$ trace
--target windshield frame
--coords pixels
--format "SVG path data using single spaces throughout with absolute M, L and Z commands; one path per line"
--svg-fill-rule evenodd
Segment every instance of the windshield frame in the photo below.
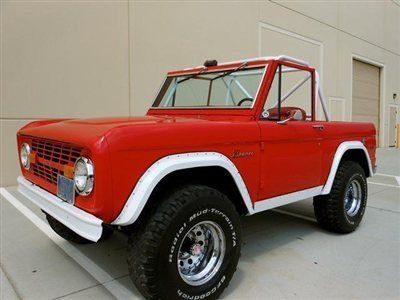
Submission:
M 176 110 L 194 110 L 198 111 L 205 110 L 229 110 L 252 111 L 256 107 L 256 103 L 258 103 L 261 89 L 265 80 L 267 74 L 270 67 L 270 61 L 265 61 L 265 62 L 254 64 L 248 64 L 243 68 L 239 71 L 246 71 L 259 68 L 264 68 L 257 90 L 254 96 L 254 100 L 251 106 L 246 107 L 236 106 L 154 106 L 160 93 L 166 82 L 168 78 L 175 77 L 182 77 L 187 76 L 194 75 L 203 69 L 196 68 L 197 69 L 186 70 L 168 73 L 161 84 L 149 110 L 153 112 L 159 110 L 167 110 L 171 111 Z M 217 66 L 219 67 L 210 68 L 206 71 L 198 75 L 203 75 L 207 74 L 228 72 L 233 70 L 238 66 Z

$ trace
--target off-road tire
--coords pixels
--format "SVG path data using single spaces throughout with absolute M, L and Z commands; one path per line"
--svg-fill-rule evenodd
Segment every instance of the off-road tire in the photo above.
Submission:
M 330 231 L 338 233 L 349 233 L 354 231 L 360 223 L 364 214 L 367 202 L 367 183 L 365 174 L 363 168 L 358 163 L 351 161 L 345 161 L 340 164 L 335 177 L 330 194 L 314 197 L 313 206 L 314 204 L 314 214 L 319 224 L 324 228 Z M 346 191 L 348 186 L 354 179 L 359 183 L 362 192 L 361 203 L 360 207 L 356 215 L 350 217 L 346 212 L 344 200 Z
M 131 280 L 146 299 L 216 299 L 228 285 L 236 269 L 240 255 L 241 245 L 241 229 L 239 216 L 232 202 L 222 193 L 212 188 L 201 185 L 186 185 L 168 193 L 154 209 L 137 233 L 132 235 L 128 242 L 128 266 Z M 225 236 L 226 248 L 220 268 L 207 282 L 198 286 L 189 285 L 182 278 L 178 269 L 178 254 L 181 243 L 187 233 L 194 225 L 206 221 L 212 221 L 219 225 Z
M 84 238 L 73 231 L 60 222 L 50 215 L 46 213 L 45 212 L 46 218 L 50 226 L 58 235 L 67 240 L 77 244 L 85 244 L 94 243 L 94 242 Z M 102 236 L 98 241 L 103 240 L 108 238 L 109 237 L 113 234 L 113 230 L 105 227 L 103 227 L 103 231 Z

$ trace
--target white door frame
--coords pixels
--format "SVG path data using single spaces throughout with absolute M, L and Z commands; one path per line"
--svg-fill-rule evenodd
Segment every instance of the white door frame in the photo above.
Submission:
M 395 118 L 396 125 L 395 123 L 396 127 L 399 122 L 398 118 L 399 110 L 399 105 L 397 104 L 389 104 L 388 106 L 389 110 L 388 121 L 388 146 L 391 146 L 389 145 L 390 137 L 390 109 L 391 107 L 395 107 L 397 112 L 396 119 Z M 395 148 L 400 142 L 400 141 L 397 140 L 398 134 L 398 132 L 397 132 L 399 129 L 398 127 L 396 131 L 396 136 L 395 137 L 396 142 L 394 146 Z
M 350 95 L 350 108 L 349 106 L 350 114 L 350 118 L 352 121 L 352 109 L 353 93 L 352 95 L 353 89 L 353 61 L 356 60 L 370 64 L 380 68 L 380 85 L 379 106 L 379 129 L 378 127 L 379 133 L 379 147 L 386 147 L 387 145 L 385 139 L 385 123 L 386 119 L 385 108 L 386 110 L 385 100 L 386 88 L 385 84 L 386 70 L 386 65 L 382 63 L 366 57 L 358 54 L 352 53 L 351 56 L 350 72 L 351 76 L 351 81 L 350 86 L 351 84 Z

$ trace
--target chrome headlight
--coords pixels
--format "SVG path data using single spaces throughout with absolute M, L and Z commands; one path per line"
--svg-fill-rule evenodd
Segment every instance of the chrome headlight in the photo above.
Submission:
M 75 187 L 78 193 L 85 196 L 90 194 L 93 188 L 94 182 L 94 167 L 92 161 L 89 159 L 84 157 L 80 157 L 75 161 L 74 174 L 74 179 Z
M 27 170 L 29 170 L 30 166 L 30 156 L 31 150 L 29 144 L 25 143 L 24 142 L 21 146 L 20 154 L 20 158 L 22 166 Z

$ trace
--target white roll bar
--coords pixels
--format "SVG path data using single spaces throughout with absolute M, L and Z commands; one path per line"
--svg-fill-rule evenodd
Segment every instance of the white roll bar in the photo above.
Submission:
M 330 116 L 327 107 L 325 98 L 323 94 L 322 87 L 322 83 L 321 83 L 319 75 L 317 71 L 315 71 L 315 95 L 320 101 L 325 117 L 327 121 L 330 121 Z M 309 66 L 309 62 L 289 56 L 285 55 L 281 55 L 277 57 L 277 60 L 283 61 L 287 61 L 295 63 L 306 66 Z M 305 79 L 304 81 L 294 87 L 295 88 L 288 93 L 291 94 L 306 81 Z
M 327 121 L 330 121 L 330 115 L 327 108 L 326 103 L 325 97 L 324 97 L 322 89 L 322 83 L 321 83 L 319 75 L 317 71 L 315 71 L 315 86 L 316 90 L 315 92 L 315 96 L 319 98 L 324 114 Z
M 309 62 L 289 56 L 285 55 L 279 55 L 276 60 L 285 61 L 291 62 L 306 66 L 309 66 Z
M 289 97 L 298 89 L 311 77 L 311 74 L 310 74 L 306 76 L 290 89 L 285 95 L 281 97 L 281 101 L 280 102 L 282 103 Z M 278 107 L 279 103 L 279 99 L 278 99 L 273 107 Z

